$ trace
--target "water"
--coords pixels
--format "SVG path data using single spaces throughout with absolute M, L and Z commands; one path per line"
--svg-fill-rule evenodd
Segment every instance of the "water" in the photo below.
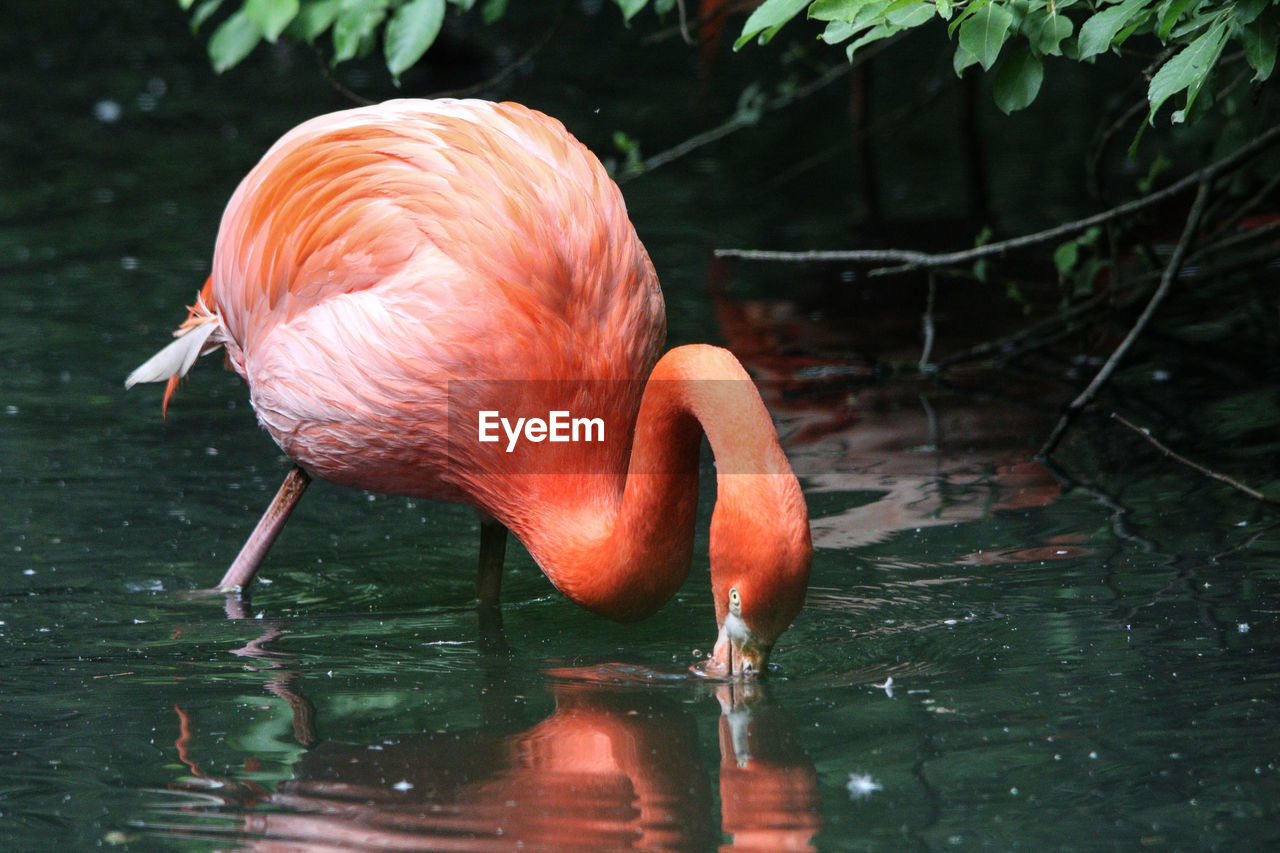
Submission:
M 161 343 L 204 277 L 220 210 L 236 181 L 277 134 L 306 116 L 344 105 L 300 54 L 263 52 L 245 71 L 214 79 L 168 2 L 100 9 L 32 3 L 0 39 L 6 53 L 0 245 L 0 479 L 7 497 L 0 530 L 0 835 L 7 849 L 387 849 L 828 849 L 1264 849 L 1280 842 L 1275 513 L 1162 459 L 1132 435 L 1087 422 L 1067 454 L 1086 484 L 1064 484 L 1027 460 L 1070 386 L 1053 370 L 957 375 L 947 387 L 914 379 L 875 382 L 859 356 L 918 357 L 916 290 L 842 290 L 838 272 L 710 265 L 711 245 L 822 245 L 836 242 L 849 201 L 813 181 L 780 185 L 750 166 L 777 142 L 768 131 L 628 183 L 625 194 L 669 294 L 672 341 L 728 341 L 758 375 L 807 492 L 817 546 L 809 604 L 780 644 L 769 679 L 753 687 L 716 684 L 688 673 L 714 640 L 703 521 L 691 580 L 672 604 L 640 625 L 612 625 L 566 603 L 518 547 L 510 548 L 501 621 L 482 620 L 469 604 L 479 527 L 471 511 L 314 485 L 288 527 L 248 605 L 199 592 L 217 579 L 288 467 L 255 422 L 239 379 L 203 363 L 161 423 L 156 389 L 122 390 L 122 377 Z M 552 48 L 503 93 L 553 110 L 602 153 L 614 128 L 644 128 L 648 151 L 680 140 L 670 127 L 697 114 L 693 77 L 679 50 L 646 53 L 634 92 L 615 69 L 578 68 L 569 48 Z M 1278 395 L 1222 365 L 1168 346 L 1122 377 L 1142 412 L 1196 411 L 1201 454 L 1243 478 L 1273 477 Z M 568 36 L 628 38 L 598 19 L 569 16 Z M 958 286 L 939 295 L 946 312 L 990 298 Z M 985 330 L 956 322 L 947 344 L 982 339 Z M 911 178 L 887 178 L 911 208 Z M 834 291 L 845 304 L 817 311 Z

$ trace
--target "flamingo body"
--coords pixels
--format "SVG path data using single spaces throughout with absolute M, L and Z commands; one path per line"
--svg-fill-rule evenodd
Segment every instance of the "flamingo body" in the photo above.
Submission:
M 621 195 L 594 156 L 552 118 L 520 106 L 485 102 L 404 100 L 317 117 L 284 135 L 241 182 L 223 215 L 210 278 L 174 342 L 131 376 L 129 382 L 169 379 L 170 390 L 199 354 L 224 344 L 232 367 L 247 381 L 257 418 L 287 454 L 311 475 L 356 488 L 471 504 L 515 532 L 555 585 L 574 601 L 614 619 L 640 618 L 667 601 L 688 574 L 697 497 L 698 447 L 707 434 L 720 471 L 712 532 L 712 576 L 720 634 L 717 655 L 731 666 L 730 646 L 759 664 L 802 602 L 811 550 L 803 498 L 758 394 L 735 358 L 717 347 L 678 347 L 659 360 L 665 333 L 663 300 L 652 264 L 628 219 Z M 608 440 L 564 446 L 527 443 L 519 449 L 473 438 L 481 412 L 530 413 L 566 412 L 603 421 Z
M 215 253 L 211 294 L 223 321 L 230 362 L 249 384 L 257 417 L 286 452 L 316 476 L 355 488 L 457 501 L 474 491 L 447 462 L 449 381 L 574 379 L 620 393 L 614 405 L 635 414 L 642 386 L 618 381 L 649 375 L 664 339 L 663 301 L 651 263 L 628 220 L 620 194 L 595 159 L 560 124 L 522 107 L 481 102 L 401 101 L 318 117 L 288 132 L 246 177 L 226 208 Z M 475 423 L 474 411 L 485 402 L 454 399 L 455 417 Z M 530 387 L 530 393 L 572 389 L 547 383 Z M 545 409 L 564 408 L 564 401 L 550 399 Z

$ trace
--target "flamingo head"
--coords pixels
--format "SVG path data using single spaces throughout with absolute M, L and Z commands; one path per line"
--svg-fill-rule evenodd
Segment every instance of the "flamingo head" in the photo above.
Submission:
M 776 640 L 792 622 L 802 606 L 807 588 L 812 552 L 807 515 L 801 502 L 798 510 L 772 512 L 746 519 L 738 513 L 722 512 L 719 502 L 711 523 L 711 579 L 718 629 L 717 642 L 705 669 L 714 676 L 749 679 L 763 673 Z

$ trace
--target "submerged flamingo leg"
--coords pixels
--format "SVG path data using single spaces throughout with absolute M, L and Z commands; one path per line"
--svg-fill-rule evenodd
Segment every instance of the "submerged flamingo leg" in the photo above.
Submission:
M 499 600 L 507 535 L 506 527 L 491 517 L 481 514 L 481 537 L 476 597 L 479 604 L 485 607 L 497 607 Z
M 295 465 L 289 472 L 277 493 L 218 586 L 219 591 L 230 592 L 246 588 L 253 578 L 262 561 L 292 512 L 311 479 L 301 467 Z

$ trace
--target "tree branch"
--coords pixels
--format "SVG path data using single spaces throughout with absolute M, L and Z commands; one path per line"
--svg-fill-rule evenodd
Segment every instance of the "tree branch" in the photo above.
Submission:
M 1020 345 L 1023 341 L 1035 338 L 1043 333 L 1048 335 L 1050 341 L 1056 340 L 1076 328 L 1072 325 L 1082 316 L 1115 298 L 1113 292 L 1102 290 L 1056 314 L 1022 328 L 1017 332 L 995 339 L 982 342 L 962 351 L 949 355 L 938 362 L 935 367 L 940 372 L 956 364 L 979 359 L 998 353 L 1005 353 Z M 1045 345 L 1038 343 L 1018 350 L 1016 354 L 1021 355 L 1030 350 Z
M 1213 479 L 1226 484 L 1252 498 L 1259 501 L 1271 504 L 1280 504 L 1280 500 L 1266 495 L 1226 475 L 1208 468 L 1185 457 L 1172 450 L 1153 436 L 1148 429 L 1137 426 L 1117 413 L 1112 412 L 1110 417 L 1141 436 L 1165 455 Z
M 934 367 L 939 373 L 956 364 L 979 359 L 996 354 L 1020 356 L 1033 349 L 1039 348 L 1070 334 L 1084 315 L 1109 303 L 1112 308 L 1124 308 L 1136 301 L 1162 274 L 1162 270 L 1154 270 L 1132 278 L 1128 289 L 1118 295 L 1113 290 L 1103 290 L 1056 313 L 1008 335 L 985 341 L 941 359 Z M 1268 237 L 1280 231 L 1280 221 L 1226 236 L 1218 241 L 1203 244 L 1185 258 L 1182 279 L 1193 281 L 1225 275 L 1239 269 L 1250 269 L 1275 257 L 1275 249 L 1270 247 L 1240 256 L 1233 255 L 1228 263 L 1203 265 L 1203 259 L 1226 249 L 1236 249 L 1245 244 Z M 1037 343 L 1021 346 L 1021 342 L 1044 335 Z M 1198 265 L 1194 271 L 1188 269 L 1192 265 Z
M 504 81 L 532 59 L 548 45 L 564 20 L 564 3 L 559 8 L 555 21 L 549 26 L 540 39 L 529 47 L 518 57 L 508 63 L 496 73 L 485 79 L 465 87 L 449 90 L 442 90 L 426 96 L 432 98 L 467 98 L 495 87 Z
M 1196 197 L 1189 212 L 1179 241 L 1169 262 L 1166 266 L 1159 285 L 1144 309 L 1127 334 L 1089 384 L 1068 406 L 1058 421 L 1048 439 L 1037 455 L 1041 459 L 1052 455 L 1063 435 L 1074 419 L 1095 397 L 1103 385 L 1108 381 L 1171 289 L 1172 284 L 1181 268 L 1185 257 L 1198 231 L 1203 212 L 1208 199 L 1213 173 L 1207 173 L 1202 177 Z
M 879 42 L 858 55 L 854 61 L 835 65 L 829 68 L 809 83 L 765 101 L 757 115 L 746 114 L 740 110 L 719 125 L 685 140 L 646 159 L 636 171 L 617 176 L 616 182 L 621 184 L 645 174 L 746 127 L 753 126 L 758 123 L 760 115 L 782 109 L 807 97 L 845 76 L 854 68 L 863 63 L 869 61 L 897 39 L 891 38 Z
M 789 262 L 837 262 L 871 264 L 898 264 L 894 266 L 869 270 L 868 276 L 896 274 L 922 268 L 931 269 L 968 263 L 979 259 L 1065 238 L 1094 226 L 1125 217 L 1180 194 L 1191 187 L 1213 178 L 1280 140 L 1280 124 L 1262 133 L 1232 153 L 1158 191 L 1093 215 L 1034 233 L 965 250 L 945 253 L 931 253 L 909 250 L 815 250 L 798 252 L 740 249 L 717 249 L 714 256 L 747 260 Z

